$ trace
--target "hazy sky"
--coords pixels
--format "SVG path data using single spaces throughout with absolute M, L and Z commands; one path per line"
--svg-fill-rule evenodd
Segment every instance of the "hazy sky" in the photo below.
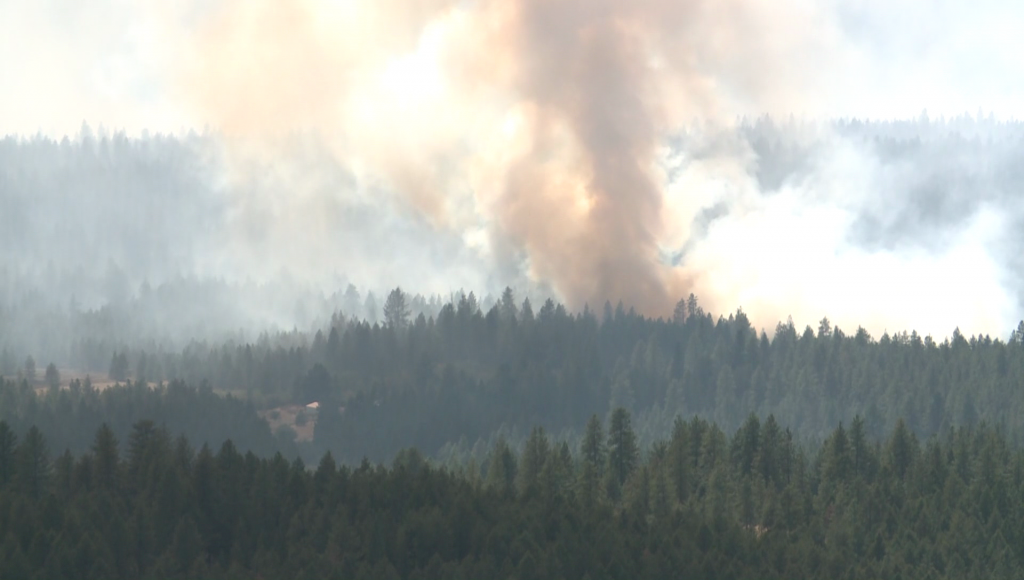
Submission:
M 934 115 L 952 115 L 984 109 L 1004 117 L 1019 116 L 1024 105 L 1024 34 L 1024 5 L 995 0 L 973 2 L 940 0 L 832 0 L 828 1 L 776 0 L 723 3 L 740 9 L 727 13 L 722 39 L 731 34 L 756 34 L 763 23 L 750 16 L 777 12 L 794 18 L 793 36 L 770 39 L 772 46 L 787 44 L 798 50 L 801 44 L 818 49 L 817 54 L 791 54 L 810 68 L 801 89 L 814 91 L 814 99 L 774 103 L 778 113 L 885 118 L 915 116 L 924 108 Z M 75 134 L 83 121 L 136 133 L 144 129 L 168 132 L 219 124 L 194 101 L 187 75 L 200 38 L 224 12 L 242 10 L 232 2 L 163 1 L 141 2 L 102 0 L 85 4 L 68 0 L 1 0 L 0 5 L 0 132 L 30 134 L 39 131 L 52 135 Z M 245 3 L 248 16 L 275 10 L 275 5 L 293 5 L 306 12 L 327 37 L 334 26 L 343 34 L 365 24 L 351 21 L 361 8 L 356 0 L 323 0 L 276 2 L 257 0 Z M 427 14 L 422 23 L 449 10 L 472 12 L 485 2 L 409 2 L 382 2 L 395 13 L 373 10 L 372 28 L 358 42 L 376 45 L 378 30 L 388 30 L 409 5 L 418 5 Z M 428 59 L 399 62 L 410 55 L 429 53 L 429 37 L 421 43 L 393 47 L 376 72 L 395 65 L 414 76 L 430 76 L 434 63 Z M 226 57 L 243 68 L 268 55 L 252 56 L 240 52 Z M 423 89 L 424 80 L 394 81 L 392 90 Z M 307 39 L 318 50 L 341 49 L 342 42 L 333 47 L 322 38 Z M 298 68 L 304 57 L 301 46 L 295 54 L 279 56 Z M 596 2 L 612 11 L 625 2 Z M 267 39 L 294 46 L 296 38 Z M 738 112 L 762 113 L 757 106 Z
M 896 175 L 863 150 L 839 145 L 815 159 L 811 173 L 766 197 L 753 177 L 758 163 L 749 145 L 726 136 L 738 116 L 916 118 L 926 109 L 931 118 L 983 111 L 1004 119 L 1023 116 L 1024 90 L 1024 7 L 1010 2 L 743 0 L 264 0 L 93 2 L 0 0 L 0 134 L 75 136 L 83 122 L 129 133 L 209 130 L 224 142 L 221 190 L 238 215 L 271 215 L 259 246 L 272 254 L 273 243 L 293 243 L 324 261 L 322 240 L 335 225 L 320 211 L 327 175 L 342 168 L 356 185 L 341 204 L 384 197 L 391 208 L 427 225 L 447 241 L 462 240 L 451 256 L 478 274 L 463 275 L 460 282 L 529 280 L 550 286 L 573 306 L 621 298 L 652 314 L 666 313 L 674 301 L 692 289 L 721 311 L 742 306 L 765 327 L 789 313 L 804 324 L 827 314 L 847 326 L 862 323 L 874 330 L 914 327 L 943 336 L 954 327 L 1003 334 L 1021 314 L 1019 285 L 1007 278 L 1007 260 L 999 254 L 1014 220 L 1005 220 L 1004 205 L 971 206 L 967 221 L 937 234 L 950 240 L 937 249 L 855 242 L 865 215 L 889 204 L 905 213 L 918 207 L 898 197 L 909 177 Z M 236 253 L 252 239 L 253 228 L 242 225 L 225 247 Z M 695 235 L 698 218 L 711 208 L 724 215 Z M 687 145 L 676 151 L 664 147 L 669 138 L 689 128 Z M 396 274 L 364 285 L 418 282 Z M 686 247 L 686 259 L 674 265 L 663 257 Z M 273 256 L 261 255 L 249 261 L 275 264 Z

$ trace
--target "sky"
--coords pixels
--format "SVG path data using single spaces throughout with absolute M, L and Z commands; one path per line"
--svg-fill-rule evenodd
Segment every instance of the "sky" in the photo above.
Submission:
M 360 227 L 331 218 L 340 208 L 371 204 L 416 225 L 415 243 L 434 235 L 436 274 L 408 269 L 396 258 L 394 270 L 365 267 L 365 261 L 387 259 L 387 248 L 367 249 L 364 260 L 350 254 L 330 269 L 363 273 L 363 286 L 416 285 L 438 292 L 457 286 L 531 285 L 546 288 L 575 308 L 620 299 L 650 315 L 667 315 L 675 301 L 693 291 L 718 313 L 743 308 L 757 324 L 769 329 L 790 314 L 802 325 L 828 316 L 845 327 L 865 326 L 874 332 L 913 328 L 942 337 L 958 327 L 1003 336 L 1022 317 L 1020 284 L 1013 274 L 1017 208 L 1013 183 L 989 198 L 974 190 L 956 193 L 973 201 L 958 221 L 927 221 L 929 236 L 946 241 L 930 248 L 911 242 L 904 217 L 928 208 L 912 197 L 922 176 L 938 172 L 926 158 L 900 170 L 850 139 L 829 134 L 804 173 L 768 194 L 757 177 L 758 153 L 735 132 L 738 121 L 768 114 L 777 119 L 934 119 L 966 114 L 1010 120 L 1022 117 L 1024 88 L 1024 7 L 1007 2 L 800 0 L 302 0 L 94 2 L 0 0 L 0 135 L 75 137 L 84 124 L 128 133 L 214 134 L 221 148 L 216 190 L 233 213 L 227 240 L 194 261 L 234 270 L 239 278 L 275 275 L 280 265 L 311 256 L 300 272 L 332 260 L 336 229 Z
M 242 43 L 265 37 L 258 23 L 244 21 L 273 16 L 274 10 L 303 10 L 311 21 L 298 26 L 294 35 L 271 38 L 277 47 L 293 46 L 293 54 L 278 54 L 282 61 L 309 57 L 301 51 L 341 53 L 346 47 L 326 39 L 336 25 L 344 35 L 370 21 L 357 21 L 360 1 L 344 0 L 257 2 L 137 2 L 102 0 L 87 5 L 65 0 L 4 0 L 0 5 L 0 78 L 5 79 L 0 101 L 0 128 L 4 133 L 65 135 L 76 133 L 84 120 L 137 134 L 143 130 L 171 132 L 217 125 L 220 121 L 197 103 L 188 77 L 204 34 L 219 25 L 218 18 L 238 17 L 238 51 L 223 57 L 239 68 L 273 57 L 271 47 L 259 55 L 246 55 Z M 934 116 L 991 111 L 1003 117 L 1019 116 L 1024 92 L 1024 65 L 1019 58 L 1024 41 L 1018 32 L 1024 20 L 1024 7 L 1005 1 L 830 0 L 823 2 L 785 0 L 781 2 L 726 2 L 722 34 L 758 34 L 756 17 L 777 12 L 793 17 L 794 33 L 768 40 L 774 49 L 794 51 L 788 56 L 807 62 L 809 79 L 799 88 L 813 90 L 815 98 L 773 103 L 775 111 L 737 105 L 735 114 L 774 113 L 878 118 L 908 118 L 926 109 Z M 373 29 L 353 43 L 377 44 L 377 30 L 391 30 L 412 40 L 390 48 L 374 68 L 396 92 L 431 90 L 430 16 L 444 17 L 445 11 L 472 11 L 483 2 L 390 2 L 370 16 Z M 420 22 L 393 23 L 409 4 L 429 14 Z M 300 40 L 304 32 L 322 25 L 323 37 Z M 625 2 L 597 2 L 612 12 Z M 817 49 L 817 54 L 800 54 L 804 47 Z M 751 57 L 739 50 L 736 58 Z

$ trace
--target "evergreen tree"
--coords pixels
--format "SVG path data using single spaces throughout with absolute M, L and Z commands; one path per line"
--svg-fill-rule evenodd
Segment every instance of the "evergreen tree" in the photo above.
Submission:
M 16 477 L 22 492 L 34 498 L 38 497 L 44 493 L 48 485 L 51 472 L 51 467 L 48 448 L 41 431 L 33 425 L 28 431 L 16 451 L 17 462 Z
M 410 313 L 406 295 L 399 286 L 394 289 L 390 292 L 385 302 L 383 310 L 384 318 L 386 325 L 390 328 L 397 330 L 405 330 L 408 326 Z
M 0 488 L 5 487 L 14 477 L 17 461 L 17 437 L 5 421 L 0 421 Z
M 118 469 L 119 463 L 118 442 L 109 426 L 105 422 L 97 431 L 93 448 L 95 474 L 93 480 L 100 488 L 111 490 L 117 487 L 119 478 Z
M 59 390 L 61 382 L 60 374 L 56 366 L 51 361 L 46 368 L 45 373 L 45 380 L 50 389 L 54 391 Z
M 592 415 L 587 424 L 581 448 L 582 458 L 585 465 L 589 464 L 593 467 L 597 476 L 602 477 L 606 461 L 606 450 L 602 423 L 597 415 Z
M 538 479 L 551 454 L 550 445 L 542 427 L 535 427 L 528 438 L 518 466 L 519 490 L 524 492 L 538 484 Z
M 608 433 L 608 469 L 607 474 L 609 495 L 615 499 L 619 496 L 621 487 L 637 467 L 639 460 L 639 449 L 636 436 L 632 429 L 630 415 L 624 408 L 618 407 L 612 412 Z
M 581 501 L 588 506 L 599 500 L 601 496 L 601 486 L 607 461 L 602 421 L 594 414 L 588 422 L 581 449 L 581 464 L 578 483 Z
M 909 431 L 904 421 L 901 418 L 897 423 L 895 428 L 889 440 L 886 453 L 888 467 L 900 478 L 905 477 L 916 455 L 917 443 L 912 435 Z
M 119 353 L 115 352 L 112 357 L 108 373 L 111 380 L 119 382 L 125 381 L 128 377 L 129 363 L 127 356 L 124 352 Z
M 30 354 L 25 360 L 23 367 L 24 374 L 27 381 L 31 384 L 35 383 L 37 370 L 36 367 L 36 363 L 33 357 Z
M 489 464 L 486 482 L 487 486 L 504 494 L 509 494 L 514 491 L 517 472 L 517 460 L 514 454 L 503 437 L 499 437 L 495 443 L 489 458 Z
M 517 317 L 518 311 L 515 301 L 514 294 L 510 287 L 506 287 L 502 293 L 499 305 L 502 318 L 505 322 L 515 321 Z

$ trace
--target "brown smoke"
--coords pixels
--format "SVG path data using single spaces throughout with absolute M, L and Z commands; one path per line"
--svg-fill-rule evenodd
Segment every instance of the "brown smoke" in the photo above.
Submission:
M 742 0 L 538 0 L 286 2 L 227 1 L 190 36 L 190 57 L 180 76 L 187 95 L 209 122 L 233 138 L 274 143 L 291 131 L 313 131 L 325 140 L 340 161 L 358 166 L 362 175 L 396 190 L 440 228 L 485 227 L 495 260 L 521 260 L 532 279 L 548 282 L 573 306 L 621 300 L 651 314 L 664 314 L 690 287 L 688 276 L 661 261 L 659 243 L 672 219 L 664 210 L 663 176 L 658 171 L 659 146 L 681 123 L 697 118 L 722 123 L 736 110 L 793 110 L 807 84 L 798 82 L 809 35 L 788 33 L 815 21 L 813 11 L 801 5 Z M 429 79 L 387 92 L 379 82 L 382 72 L 411 54 L 427 52 L 445 84 L 434 96 L 421 94 Z M 419 71 L 426 65 L 413 63 L 407 71 Z
M 521 1 L 507 40 L 516 56 L 515 92 L 534 109 L 529 128 L 534 146 L 508 168 L 497 213 L 500 231 L 526 249 L 536 276 L 554 281 L 557 288 L 574 304 L 620 299 L 649 311 L 666 312 L 672 299 L 669 286 L 673 274 L 657 264 L 661 195 L 652 172 L 659 135 L 657 126 L 663 124 L 657 101 L 650 102 L 653 90 L 648 48 L 650 33 L 639 14 L 604 3 Z M 568 141 L 566 158 L 558 158 L 559 141 Z

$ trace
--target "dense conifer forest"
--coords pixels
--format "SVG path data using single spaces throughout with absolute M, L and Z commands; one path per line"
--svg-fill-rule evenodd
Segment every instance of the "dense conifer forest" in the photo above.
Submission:
M 28 359 L 0 387 L 0 576 L 15 578 L 321 578 L 628 578 L 647 577 L 810 578 L 1012 578 L 1024 566 L 1024 457 L 1019 386 L 1024 378 L 1024 325 L 1003 340 L 956 333 L 940 343 L 912 332 L 874 337 L 862 328 L 847 332 L 822 319 L 816 330 L 780 322 L 771 336 L 752 327 L 743 311 L 715 319 L 692 296 L 679 302 L 672 319 L 650 319 L 620 306 L 574 313 L 553 302 L 517 301 L 511 289 L 484 311 L 471 293 L 439 306 L 436 316 L 411 315 L 409 296 L 397 288 L 386 298 L 380 323 L 335 314 L 329 326 L 312 333 L 265 334 L 256 343 L 192 344 L 180 352 L 116 351 L 108 361 L 113 386 L 96 387 L 89 378 L 62 381 L 55 365 L 39 373 Z M 320 410 L 302 416 L 314 436 L 301 440 L 290 425 L 271 429 L 267 409 L 316 401 Z
M 700 416 L 733 431 L 752 413 L 762 418 L 772 414 L 801 440 L 819 442 L 840 423 L 862 416 L 868 436 L 881 439 L 901 418 L 920 439 L 983 420 L 1001 425 L 1009 441 L 1020 442 L 1024 436 L 1024 391 L 1014 387 L 1024 381 L 1024 325 L 1004 337 L 965 336 L 957 330 L 941 342 L 906 331 L 874 337 L 864 329 L 839 329 L 823 318 L 815 329 L 782 322 L 768 332 L 754 328 L 742 311 L 718 317 L 704 311 L 694 296 L 680 301 L 672 319 L 651 319 L 619 305 L 573 313 L 549 299 L 536 307 L 508 290 L 485 310 L 471 293 L 437 305 L 436 316 L 422 312 L 412 317 L 410 304 L 428 304 L 396 288 L 388 297 L 379 323 L 337 314 L 321 330 L 262 335 L 256 342 L 192 343 L 180 351 L 147 352 L 144 348 L 124 348 L 111 353 L 96 343 L 81 343 L 82 351 L 96 350 L 92 368 L 116 381 L 153 384 L 169 380 L 233 395 L 232 409 L 244 403 L 260 409 L 320 403 L 313 437 L 296 443 L 305 460 L 313 463 L 327 450 L 343 462 L 388 461 L 401 449 L 415 446 L 426 455 L 481 459 L 499 434 L 520 445 L 534 425 L 569 441 L 578 439 L 588 418 L 621 406 L 633 413 L 639 438 L 645 445 L 669 435 L 676 416 Z M 12 378 L 0 416 L 21 426 L 38 420 L 23 413 L 53 416 L 58 405 L 79 409 L 77 390 L 54 392 L 26 402 L 29 391 Z M 132 419 L 145 418 L 117 408 L 120 395 L 111 395 L 109 412 L 124 415 L 111 423 L 122 434 Z M 6 373 L 17 376 L 19 365 L 13 360 Z M 267 444 L 253 442 L 254 449 L 265 450 Z M 39 371 L 36 386 L 47 384 Z
M 401 0 L 0 2 L 0 580 L 748 580 L 1019 580 L 1024 573 L 1024 58 L 1024 2 L 892 2 L 777 0 Z
M 135 423 L 123 443 L 105 423 L 97 430 L 87 453 L 51 455 L 45 436 L 35 426 L 18 435 L 0 421 L 0 575 L 5 578 L 799 578 L 1016 578 L 1024 565 L 1024 454 L 992 427 L 953 428 L 922 443 L 901 421 L 882 441 L 871 442 L 861 419 L 837 427 L 817 449 L 803 449 L 771 415 L 763 422 L 752 416 L 732 435 L 701 419 L 675 421 L 671 436 L 641 451 L 627 411 L 614 410 L 607 424 L 593 416 L 578 451 L 551 440 L 540 427 L 532 430 L 520 454 L 499 438 L 483 466 L 472 463 L 455 470 L 433 465 L 412 449 L 399 453 L 390 465 L 338 465 L 329 452 L 313 467 L 279 454 L 261 458 L 226 441 L 215 451 L 205 444 L 198 449 L 149 420 Z
M 83 126 L 75 139 L 3 137 L 0 147 L 0 578 L 946 578 L 1017 578 L 1024 559 L 1024 323 L 999 335 L 967 335 L 951 327 L 939 338 L 895 329 L 878 334 L 821 320 L 808 327 L 788 319 L 761 329 L 743 311 L 711 312 L 695 295 L 683 296 L 670 316 L 652 319 L 619 302 L 569 307 L 520 275 L 516 291 L 488 280 L 485 294 L 355 287 L 334 261 L 381 281 L 381 265 L 456 286 L 462 271 L 490 269 L 462 245 L 375 198 L 350 198 L 333 214 L 329 237 L 276 226 L 272 212 L 242 229 L 267 237 L 264 245 L 230 245 L 240 207 L 227 202 L 272 191 L 235 192 L 217 178 L 226 160 L 214 134 L 128 136 Z M 984 207 L 996 208 L 1018 223 L 1024 124 L 980 115 L 887 122 L 748 119 L 732 134 L 758 162 L 744 169 L 762 201 L 806 185 L 851 152 L 872 182 L 862 197 L 841 200 L 850 219 L 843 243 L 868 252 L 935 251 L 946 234 L 966 231 Z M 700 127 L 691 127 L 669 143 L 680 159 L 701 155 Z M 693 221 L 695 241 L 729 212 L 728 204 L 707 206 Z M 323 185 L 348 195 L 357 189 L 356 177 L 340 166 Z M 996 245 L 1015 256 L 1019 237 L 1008 227 Z M 1005 286 L 1018 279 L 1015 258 L 1006 258 Z M 899 203 L 877 204 L 875 190 Z

